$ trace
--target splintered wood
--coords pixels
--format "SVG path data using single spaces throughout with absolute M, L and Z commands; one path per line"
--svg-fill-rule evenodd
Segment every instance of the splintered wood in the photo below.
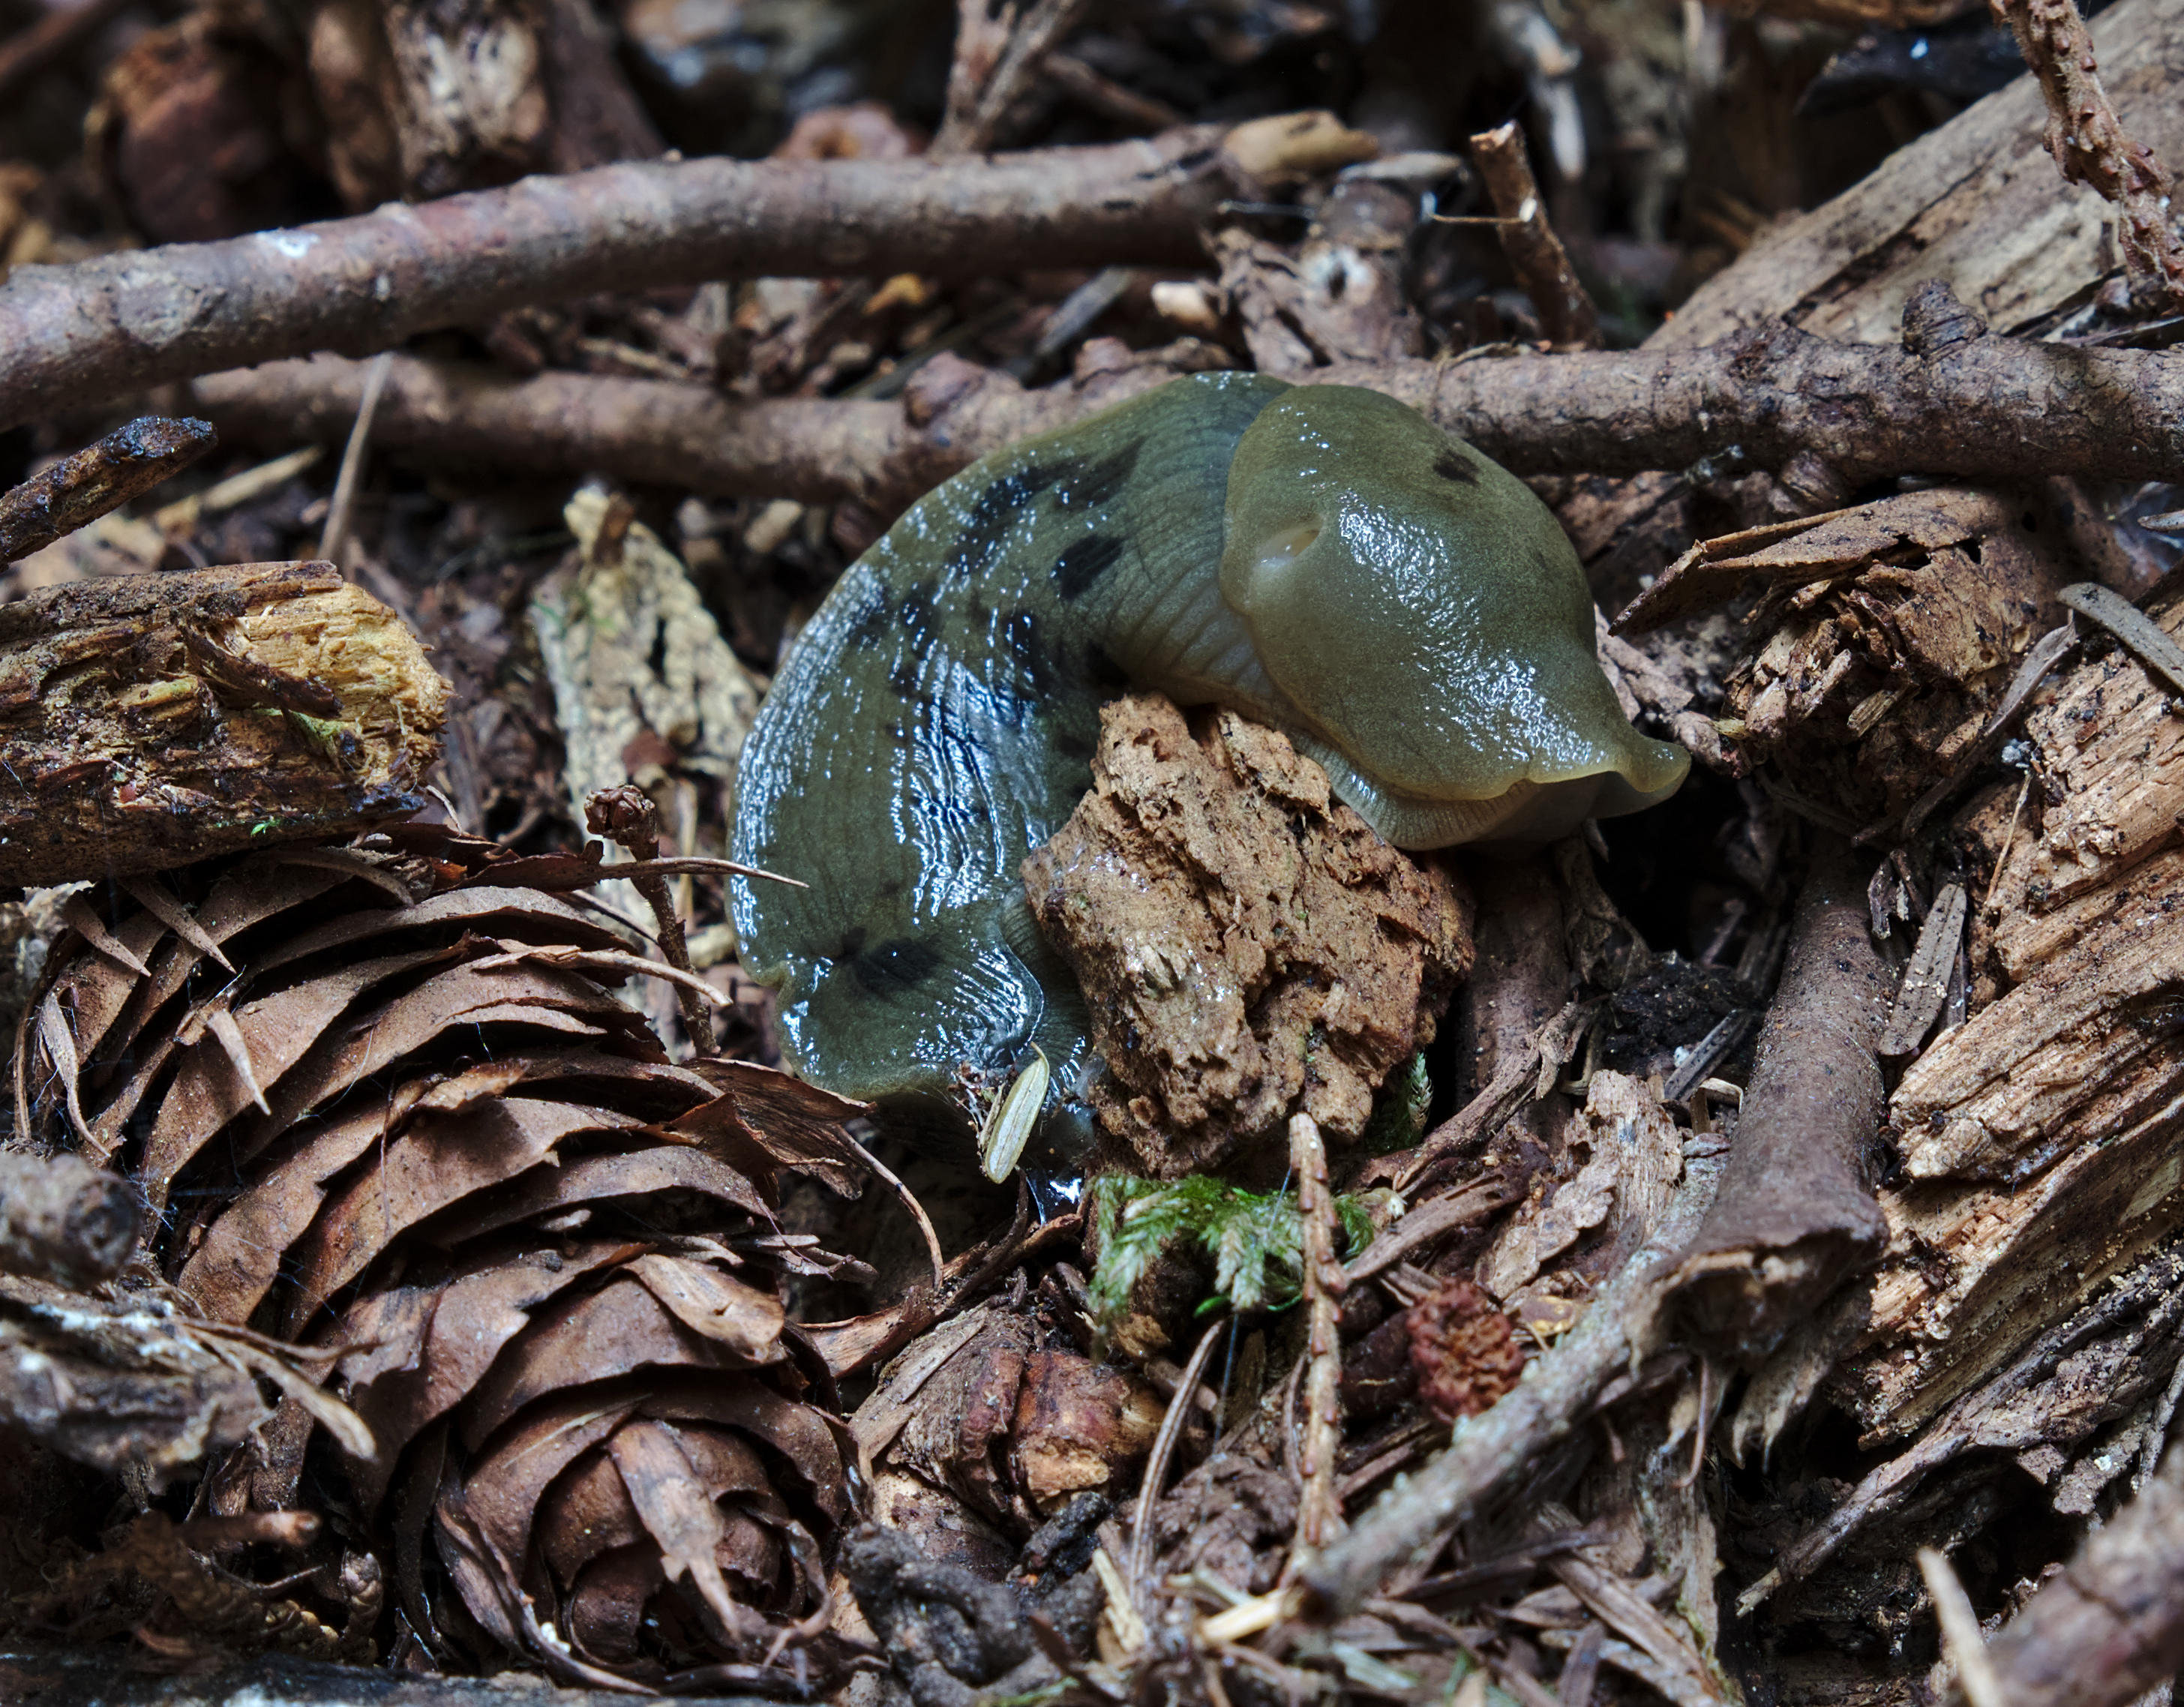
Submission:
M 1095 1085 L 1092 1100 L 1106 1130 L 1135 1146 L 1141 1166 L 1160 1178 L 1208 1168 L 1299 1109 L 1342 1139 L 1362 1135 L 1384 1075 L 1433 1037 L 1439 1012 L 1472 961 L 1470 897 L 1445 870 L 1414 866 L 1332 797 L 1325 774 L 1280 736 L 1225 711 L 1203 717 L 1195 729 L 1164 696 L 1145 695 L 1104 707 L 1094 788 L 1061 831 L 1023 866 L 1034 912 L 1084 985 L 1099 1046 L 1113 1074 Z
M 1729 678 L 1725 696 L 1734 740 L 1748 761 L 1774 761 L 1795 792 L 1840 814 L 1847 829 L 1903 811 L 1948 773 L 1952 761 L 1979 736 L 1986 713 L 2031 641 L 2061 615 L 2054 595 L 2068 577 L 2043 535 L 2025 526 L 2022 508 L 1985 491 L 1940 488 L 1819 517 L 1786 538 L 1776 529 L 1721 541 L 1696 549 L 1638 604 L 1674 614 L 1679 586 L 1690 582 L 1701 603 L 1716 602 L 1750 574 L 1764 577 L 1769 589 L 1752 620 L 1752 633 L 1769 637 Z
M 1892 1097 L 1890 1115 L 1908 1177 L 1880 1194 L 1892 1237 L 1875 1284 L 1869 1329 L 1844 1375 L 1844 1396 L 1869 1427 L 1897 1432 L 1915 1428 L 2041 1330 L 2167 1240 L 2184 1220 L 2177 1136 L 2184 1128 L 2184 724 L 2168 691 L 2127 653 L 2110 649 L 2076 664 L 2028 713 L 2023 729 L 2032 785 L 2000 784 L 1964 809 L 1957 828 L 1974 851 L 1974 895 L 1993 896 L 1975 915 L 1971 962 L 1975 1012 L 1912 1063 Z M 2184 601 L 2174 597 L 2148 612 L 2169 633 L 2184 632 Z
M 42 592 L 0 611 L 0 883 L 36 884 L 164 869 L 214 854 L 342 830 L 418 810 L 426 770 L 436 760 L 448 690 L 400 619 L 325 564 L 272 562 L 76 584 Z

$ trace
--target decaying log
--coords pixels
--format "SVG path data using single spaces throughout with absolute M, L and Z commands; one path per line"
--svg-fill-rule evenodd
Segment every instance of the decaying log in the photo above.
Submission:
M 1151 140 L 967 160 L 699 160 L 618 165 L 231 240 L 116 254 L 70 266 L 18 266 L 0 288 L 0 427 L 125 391 L 234 365 L 333 349 L 360 355 L 394 346 L 416 332 L 478 322 L 506 309 L 588 294 L 739 276 L 914 272 L 943 276 L 1120 263 L 1190 265 L 1201 256 L 1197 229 L 1224 193 L 1219 127 L 1205 126 Z
M 1705 1338 L 1742 1360 L 1765 1354 L 1854 1267 L 1879 1252 L 1886 1231 L 1869 1181 L 1885 1093 L 1876 1049 L 1894 984 L 1870 939 L 1863 873 L 1841 839 L 1822 836 L 1799 902 L 1782 983 L 1759 1040 L 1756 1067 L 1743 1096 L 1730 1161 L 1713 1202 L 1679 1267 L 1681 1307 Z
M 2129 653 L 2115 650 L 2081 661 L 2026 717 L 2021 734 L 2037 778 L 2020 812 L 2016 784 L 1997 785 L 1959 815 L 1959 831 L 1978 851 L 1970 893 L 1981 897 L 1970 952 L 1974 988 L 1987 992 L 1968 1023 L 1931 1045 L 1906 1071 L 1889 1107 L 1907 1178 L 1880 1194 L 1891 1240 L 1876 1278 L 1870 1325 L 1845 1374 L 1845 1397 L 1868 1428 L 1913 1431 L 2064 1311 L 2170 1236 L 2184 1219 L 2176 1135 L 2184 1130 L 2184 1044 L 2173 1019 L 2184 985 L 2178 918 L 2184 916 L 2184 849 L 2176 845 L 2184 804 L 2184 728 L 2167 690 Z M 2149 613 L 2171 635 L 2184 631 L 2184 600 L 2174 597 Z
M 2086 349 L 1986 336 L 1923 358 L 1897 343 L 1841 344 L 1777 323 L 1736 333 L 1711 348 L 1329 365 L 1298 378 L 1376 388 L 1411 404 L 1518 472 L 1621 474 L 1683 467 L 1734 446 L 1766 468 L 1817 457 L 1847 481 L 1913 471 L 1993 482 L 2050 477 L 2164 479 L 2184 457 L 2184 371 L 2166 353 Z M 890 513 L 979 456 L 1164 382 L 1182 370 L 1139 358 L 1080 387 L 1033 393 L 944 357 L 927 364 L 900 404 L 858 400 L 732 401 L 695 382 L 547 375 L 516 382 L 485 368 L 397 358 L 376 417 L 375 437 L 387 446 L 549 471 L 595 468 L 626 479 L 671 482 L 711 495 L 855 500 Z M 280 444 L 345 437 L 362 394 L 361 365 L 326 357 L 206 376 L 193 386 L 193 403 L 228 434 Z
M 50 589 L 0 610 L 0 884 L 39 884 L 158 870 L 214 854 L 340 830 L 418 810 L 425 772 L 436 758 L 448 689 L 398 617 L 321 563 L 237 565 L 168 576 L 117 577 Z

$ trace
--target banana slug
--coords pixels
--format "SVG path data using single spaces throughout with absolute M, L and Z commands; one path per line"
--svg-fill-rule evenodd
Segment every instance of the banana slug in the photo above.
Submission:
M 1194 376 L 979 461 L 921 500 L 844 575 L 794 646 L 752 728 L 739 768 L 733 857 L 808 882 L 809 889 L 736 880 L 730 906 L 746 969 L 777 989 L 784 1061 L 813 1083 L 916 1117 L 920 1104 L 953 1102 L 960 1125 L 965 1073 L 1000 1076 L 1041 1048 L 1053 1071 L 1045 1136 L 1064 1155 L 1090 1135 L 1078 1096 L 1090 1057 L 1082 996 L 1032 921 L 1018 871 L 1089 788 L 1100 704 L 1129 689 L 1158 689 L 1182 705 L 1218 702 L 1281 730 L 1328 771 L 1334 790 L 1392 844 L 1416 850 L 1474 841 L 1537 842 L 1666 798 L 1689 767 L 1682 749 L 1641 737 L 1623 716 L 1596 659 L 1593 605 L 1576 555 L 1550 511 L 1514 476 L 1381 393 L 1224 373 Z

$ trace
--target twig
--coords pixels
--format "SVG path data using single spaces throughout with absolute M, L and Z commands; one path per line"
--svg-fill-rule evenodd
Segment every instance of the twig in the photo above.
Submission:
M 1294 1579 L 1304 1564 L 1342 1532 L 1341 1498 L 1335 1475 L 1341 1436 L 1340 1303 L 1347 1279 L 1337 1256 L 1337 1215 L 1321 1133 L 1310 1116 L 1299 1113 L 1290 1120 L 1290 1168 L 1297 1181 L 1302 1236 L 1301 1290 L 1308 1309 L 1301 1490 L 1291 1553 L 1284 1576 Z
M 2094 350 L 1987 336 L 1925 359 L 1892 345 L 1837 343 L 1779 324 L 1750 329 L 1710 348 L 1335 365 L 1311 371 L 1308 382 L 1366 386 L 1408 403 L 1519 474 L 1580 471 L 1619 475 L 1685 467 L 1734 443 L 1760 466 L 1778 467 L 1808 453 L 1853 481 L 1910 471 L 1997 483 L 2068 473 L 2097 479 L 2167 479 L 2184 456 L 2184 365 L 2164 352 Z M 1101 377 L 1087 387 L 1027 392 L 1010 379 L 944 355 L 922 367 L 899 403 L 855 400 L 733 401 L 699 383 L 547 374 L 517 382 L 482 367 L 396 358 L 375 432 L 381 444 L 510 468 L 596 471 L 621 479 L 683 486 L 705 495 L 785 497 L 815 504 L 854 499 L 881 511 L 896 510 L 982 455 L 1164 383 L 1176 371 L 1147 364 Z M 193 404 L 228 432 L 286 447 L 304 438 L 334 442 L 348 432 L 361 394 L 358 365 L 326 358 L 210 375 L 196 384 Z M 0 347 L 0 385 L 12 355 Z
M 584 294 L 749 276 L 918 273 L 939 276 L 981 276 L 1023 268 L 1202 265 L 1198 228 L 1227 191 L 1218 148 L 1222 128 L 1199 126 L 1151 139 L 967 160 L 744 161 L 722 158 L 614 165 L 230 240 L 117 254 L 66 266 L 19 266 L 0 289 L 0 427 L 168 380 L 328 349 L 365 355 L 426 330 L 479 323 L 509 308 L 560 303 Z
M 1946 1653 L 1955 1661 L 1958 1684 L 1972 1707 L 2010 1707 L 2012 1698 L 2002 1689 L 1984 1643 L 1979 1621 L 1964 1587 L 1945 1554 L 1930 1546 L 1918 1548 L 1917 1559 L 1932 1601 Z
M 85 449 L 66 458 L 0 497 L 0 564 L 16 561 L 92 522 L 182 469 L 213 449 L 218 441 L 210 425 L 202 420 L 147 416 L 133 421 Z
M 1877 1254 L 1887 1235 L 1866 1173 L 1886 1099 L 1876 1048 L 1890 1007 L 1893 981 L 1871 943 L 1864 879 L 1842 840 L 1823 834 L 1798 904 L 1786 967 L 1758 1045 L 1758 1063 L 1742 1100 L 1735 1145 L 1719 1192 L 1678 1268 L 1674 1286 L 1685 1312 L 1711 1342 L 1742 1359 L 1764 1354 L 1855 1265 Z
M 627 877 L 653 911 L 659 928 L 656 940 L 669 966 L 683 973 L 694 974 L 682 924 L 668 883 L 651 865 L 657 860 L 662 829 L 656 803 L 642 789 L 627 784 L 594 794 L 584 803 L 587 828 L 593 834 L 608 837 L 647 867 L 641 871 L 623 870 L 614 874 Z M 672 985 L 683 1026 L 699 1055 L 711 1055 L 717 1046 L 713 1018 L 706 1000 L 699 991 L 678 982 Z M 936 1241 L 933 1250 L 936 1277 L 940 1266 Z
M 2132 295 L 2157 305 L 2184 300 L 2184 265 L 2169 227 L 2170 176 L 2148 148 L 2126 133 L 2099 78 L 2093 44 L 2075 0 L 1990 0 L 1993 12 L 2014 34 L 2020 52 L 2039 81 L 2049 112 L 2044 142 L 2066 182 L 2088 184 L 2118 209 L 2118 237 Z
M 1301 1578 L 1321 1616 L 1331 1621 L 1349 1615 L 1399 1565 L 1425 1564 L 1453 1529 L 1511 1492 L 1543 1453 L 1579 1425 L 1608 1384 L 1652 1347 L 1659 1333 L 1665 1264 L 1691 1239 L 1713 1196 L 1719 1166 L 1708 1158 L 1686 1162 L 1684 1180 L 1644 1243 L 1594 1297 L 1579 1325 L 1535 1364 L 1524 1381 L 1487 1412 L 1461 1423 L 1450 1446 L 1416 1476 L 1398 1478 L 1346 1536 L 1305 1567 Z
M 317 554 L 319 559 L 342 565 L 341 548 L 346 545 L 373 422 L 392 360 L 392 353 L 382 353 L 366 365 L 358 410 L 343 452 Z
M 1184 1370 L 1176 1394 L 1165 1412 L 1150 1453 L 1134 1517 L 1126 1580 L 1132 1598 L 1141 1607 L 1145 1602 L 1145 1579 L 1153 1564 L 1154 1516 L 1170 1461 L 1214 1347 L 1222 1334 L 1234 1325 L 1225 1318 L 1206 1328 Z
M 1546 219 L 1544 204 L 1529 164 L 1522 129 L 1514 122 L 1470 137 L 1472 157 L 1501 216 L 1496 230 L 1505 256 L 1538 313 L 1547 337 L 1557 346 L 1597 349 L 1601 340 L 1596 308 L 1576 276 L 1567 251 Z
M 1014 0 L 1006 0 L 997 11 L 989 10 L 990 0 L 959 0 L 957 38 L 943 120 L 933 141 L 932 152 L 940 157 L 983 152 L 994 145 L 1008 110 L 1032 87 L 1053 48 L 1074 28 L 1089 8 L 1091 0 L 1034 0 L 1026 15 L 1020 15 Z
M 81 1284 L 107 1279 L 119 1271 L 133 1248 L 141 1199 L 135 1188 L 117 1176 L 95 1169 L 77 1156 L 64 1152 L 46 1158 L 25 1152 L 0 1152 L 0 1270 Z

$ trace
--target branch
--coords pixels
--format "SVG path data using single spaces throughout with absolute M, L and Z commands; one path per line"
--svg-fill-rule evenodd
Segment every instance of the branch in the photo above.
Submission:
M 1764 1355 L 1857 1264 L 1872 1260 L 1886 1240 L 1887 1228 L 1868 1180 L 1868 1164 L 1886 1100 L 1876 1048 L 1894 983 L 1871 943 L 1864 883 L 1842 839 L 1825 835 L 1798 903 L 1786 968 L 1765 1024 L 1720 1190 L 1680 1264 L 1675 1284 L 1684 1308 L 1704 1336 L 1744 1359 Z
M 2168 479 L 2184 460 L 2184 360 L 2164 352 L 2086 349 L 1981 334 L 1919 354 L 1896 345 L 1835 343 L 1779 324 L 1754 328 L 1709 348 L 1337 365 L 1310 371 L 1306 382 L 1362 385 L 1405 400 L 1519 474 L 1578 471 L 1615 475 L 1682 468 L 1734 446 L 1766 468 L 1810 453 L 1854 483 L 1883 474 L 1919 472 L 1994 483 L 2065 474 L 2098 479 Z M 374 432 L 387 446 L 542 471 L 590 471 L 715 495 L 859 500 L 881 511 L 897 511 L 949 475 L 1020 437 L 1066 424 L 1173 377 L 1174 370 L 1146 364 L 1100 374 L 1082 387 L 1028 393 L 1006 377 L 942 355 L 919 371 L 900 404 L 808 399 L 738 403 L 697 383 L 547 374 L 518 382 L 483 367 L 398 358 Z M 193 404 L 227 432 L 281 443 L 344 437 L 361 400 L 358 365 L 323 358 L 206 377 L 196 384 Z
M 117 254 L 64 267 L 19 266 L 0 290 L 0 427 L 164 381 L 327 349 L 359 355 L 393 346 L 416 332 L 477 322 L 517 305 L 553 304 L 588 294 L 742 276 L 915 272 L 942 276 L 1115 264 L 1196 265 L 1204 259 L 1197 230 L 1224 194 L 1219 127 L 1201 126 L 1148 140 L 963 160 L 694 161 L 619 165 L 242 238 Z
M 110 1278 L 118 1272 L 134 1247 L 140 1196 L 135 1188 L 117 1176 L 94 1169 L 79 1157 L 62 1152 L 47 1158 L 25 1152 L 0 1152 L 0 1270 L 83 1284 Z
M 1522 128 L 1513 121 L 1470 137 L 1471 158 L 1497 209 L 1496 232 L 1507 260 L 1537 311 L 1548 339 L 1557 346 L 1596 349 L 1601 343 L 1597 310 L 1576 275 L 1566 249 L 1546 216 L 1544 203 L 1529 165 Z
M 2021 54 L 2036 77 L 2049 112 L 2044 142 L 2066 182 L 2087 184 L 2117 209 L 2117 236 L 2133 295 L 2172 304 L 2184 298 L 2184 264 L 2169 228 L 2170 176 L 2148 146 L 2126 133 L 2100 79 L 2092 39 L 2075 0 L 1992 0 L 1992 9 L 2013 31 Z
M 20 559 L 84 527 L 172 476 L 214 447 L 214 431 L 203 421 L 145 416 L 128 423 L 88 448 L 64 459 L 0 497 L 0 565 Z

